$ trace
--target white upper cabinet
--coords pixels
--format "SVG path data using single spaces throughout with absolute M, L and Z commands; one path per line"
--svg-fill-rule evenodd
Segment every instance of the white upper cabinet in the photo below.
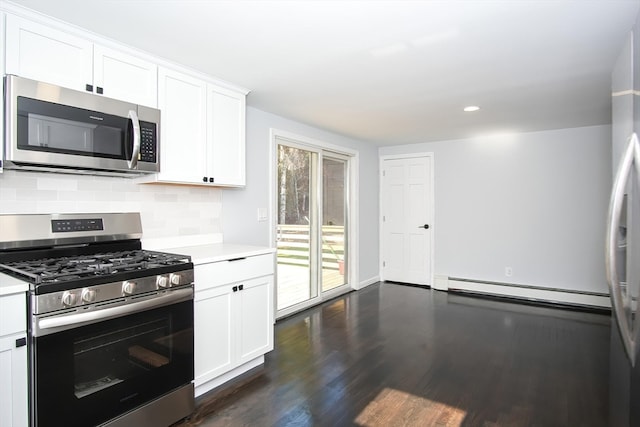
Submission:
M 6 24 L 6 74 L 12 74 L 35 80 L 41 81 L 78 90 L 85 91 L 87 84 L 92 84 L 93 44 L 86 40 L 46 26 L 11 15 L 7 15 Z
M 105 48 L 75 35 L 12 15 L 7 15 L 6 36 L 6 73 L 82 91 L 87 91 L 138 104 L 157 107 L 157 65 L 124 53 Z
M 161 67 L 159 71 L 158 102 L 161 113 L 160 149 L 161 171 L 156 180 L 163 182 L 186 183 L 199 183 L 206 174 L 206 159 L 207 155 L 206 144 L 206 83 L 190 76 Z
M 159 71 L 158 102 L 161 113 L 161 172 L 153 182 L 216 186 L 245 186 L 245 110 L 246 94 L 221 87 L 181 72 L 160 67 Z
M 4 109 L 4 102 L 0 101 L 0 135 L 3 135 L 0 138 L 0 173 L 4 172 L 3 171 L 4 151 Z M 4 33 L 5 35 L 4 26 L 5 17 L 4 13 L 0 13 L 0 46 L 4 46 Z M 5 55 L 0 54 L 0 69 L 4 74 L 5 68 L 4 59 Z M 0 100 L 4 100 L 4 84 L 0 84 Z
M 158 67 L 154 64 L 136 57 L 98 45 L 94 45 L 93 59 L 94 85 L 97 92 L 109 97 L 156 108 L 158 104 L 157 97 L 158 90 L 157 83 L 157 77 Z
M 208 106 L 208 146 L 209 150 L 208 157 L 210 174 L 218 184 L 245 186 L 245 136 L 246 98 L 244 94 L 236 92 L 209 84 L 207 96 Z
M 86 39 L 77 28 L 63 26 L 52 21 L 50 27 L 44 19 L 29 20 L 15 15 L 6 14 L 6 73 L 81 91 L 87 91 L 111 98 L 161 109 L 160 142 L 161 173 L 138 180 L 144 182 L 241 187 L 246 184 L 245 150 L 246 90 L 202 76 L 196 76 L 177 67 L 166 68 L 163 60 L 147 61 L 151 56 L 138 57 L 127 52 L 126 47 L 121 50 L 105 47 L 112 44 L 87 33 Z

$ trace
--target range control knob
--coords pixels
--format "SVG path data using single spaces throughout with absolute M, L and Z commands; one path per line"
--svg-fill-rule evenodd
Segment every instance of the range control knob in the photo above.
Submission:
M 77 301 L 77 294 L 69 291 L 65 291 L 62 296 L 62 304 L 67 307 L 75 305 Z
M 81 295 L 81 299 L 83 303 L 91 303 L 95 301 L 96 297 L 96 291 L 92 289 L 88 288 L 83 288 L 82 291 Z
M 172 286 L 178 286 L 182 284 L 182 276 L 179 274 L 174 273 L 170 274 L 170 281 Z
M 131 295 L 135 292 L 136 284 L 135 282 L 129 281 L 124 281 L 122 285 L 122 294 L 125 296 Z
M 158 289 L 165 288 L 167 288 L 169 285 L 169 280 L 167 276 L 159 275 L 158 275 L 156 279 L 156 284 Z

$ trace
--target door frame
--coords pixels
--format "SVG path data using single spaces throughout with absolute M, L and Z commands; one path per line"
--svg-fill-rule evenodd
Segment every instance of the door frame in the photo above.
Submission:
M 270 128 L 269 167 L 269 237 L 272 247 L 277 248 L 276 231 L 278 214 L 277 205 L 278 201 L 277 182 L 277 144 L 277 139 L 291 142 L 292 146 L 315 151 L 325 151 L 349 157 L 348 164 L 348 173 L 349 185 L 347 191 L 348 228 L 347 257 L 348 268 L 347 273 L 347 281 L 348 287 L 339 287 L 324 294 L 318 289 L 318 299 L 316 304 L 333 298 L 359 288 L 359 223 L 357 219 L 359 215 L 359 200 L 358 196 L 359 182 L 359 152 L 355 150 L 279 129 Z M 302 303 L 277 311 L 277 254 L 274 258 L 274 268 L 275 274 L 273 292 L 274 318 L 281 318 L 303 310 L 313 305 Z M 321 174 L 322 153 L 320 155 L 318 168 Z M 318 200 L 322 200 L 321 188 L 317 196 Z
M 430 158 L 431 165 L 430 172 L 430 193 L 431 197 L 428 201 L 428 208 L 431 219 L 430 227 L 432 231 L 429 235 L 429 244 L 431 249 L 429 255 L 431 268 L 429 280 L 430 287 L 435 289 L 434 283 L 435 277 L 435 266 L 434 262 L 435 258 L 435 238 L 436 224 L 435 209 L 435 157 L 433 152 L 418 152 L 416 153 L 390 155 L 383 155 L 379 156 L 379 187 L 380 191 L 379 198 L 379 274 L 381 282 L 385 280 L 383 272 L 384 241 L 383 220 L 384 205 L 383 188 L 383 180 L 384 164 L 385 160 L 405 159 L 425 157 Z

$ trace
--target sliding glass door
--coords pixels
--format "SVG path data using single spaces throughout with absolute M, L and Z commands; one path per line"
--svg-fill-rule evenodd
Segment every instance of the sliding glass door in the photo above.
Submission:
M 278 164 L 278 190 L 277 213 L 278 218 L 276 230 L 277 246 L 277 311 L 314 299 L 318 296 L 318 287 L 316 277 L 316 237 L 317 233 L 314 226 L 316 222 L 317 191 L 315 191 L 317 170 L 317 153 L 296 147 L 278 144 L 277 150 Z
M 348 235 L 349 157 L 325 151 L 320 148 L 301 144 L 295 141 L 276 138 L 277 177 L 276 182 L 276 241 L 277 249 L 276 304 L 277 316 L 285 315 L 316 304 L 348 287 Z
M 322 226 L 320 231 L 322 244 L 321 287 L 323 292 L 333 289 L 346 284 L 348 251 L 347 238 L 347 210 L 348 204 L 347 159 L 343 157 L 331 157 L 324 155 L 322 163 Z

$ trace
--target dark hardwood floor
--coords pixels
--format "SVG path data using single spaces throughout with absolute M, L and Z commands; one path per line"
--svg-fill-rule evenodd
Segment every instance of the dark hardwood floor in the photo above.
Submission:
M 276 323 L 275 350 L 267 355 L 264 368 L 253 374 L 253 378 L 226 394 L 213 392 L 198 400 L 198 409 L 192 418 L 180 426 L 465 426 L 606 426 L 608 414 L 608 376 L 610 316 L 470 297 L 382 282 Z

